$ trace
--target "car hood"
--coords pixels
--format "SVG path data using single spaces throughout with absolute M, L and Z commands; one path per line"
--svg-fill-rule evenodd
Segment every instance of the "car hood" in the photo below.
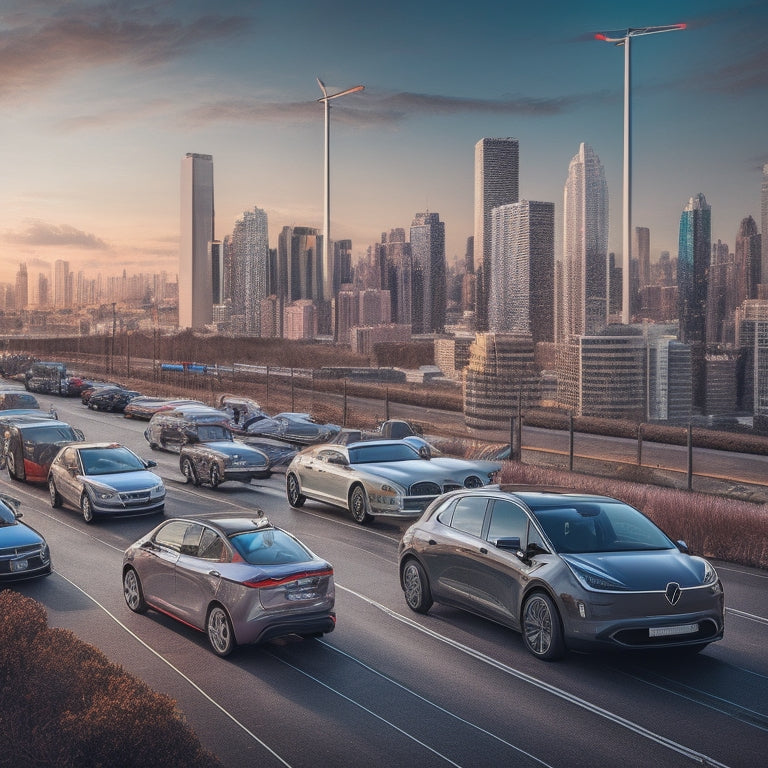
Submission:
M 154 473 L 144 470 L 138 470 L 136 471 L 86 476 L 82 476 L 85 482 L 95 485 L 100 485 L 107 486 L 118 491 L 132 491 L 150 488 L 162 483 L 161 478 Z
M 483 475 L 482 469 L 477 469 L 476 464 L 452 459 L 432 460 L 415 459 L 411 461 L 378 462 L 351 465 L 353 469 L 361 473 L 373 475 L 393 481 L 406 488 L 415 482 L 429 481 L 436 482 L 442 485 L 446 483 L 461 484 L 464 474 L 471 470 Z M 446 463 L 444 462 L 458 462 L 458 464 Z
M 682 588 L 700 586 L 703 582 L 705 563 L 702 559 L 683 554 L 677 549 L 662 550 L 600 553 L 578 554 L 561 554 L 562 559 L 567 563 L 595 574 L 620 583 L 626 590 L 641 591 L 657 590 L 663 591 L 670 582 L 677 582 Z
M 20 547 L 39 543 L 44 540 L 37 532 L 22 523 L 15 525 L 11 525 L 0 528 L 0 548 Z
M 243 443 L 230 441 L 213 441 L 197 444 L 200 448 L 212 450 L 226 456 L 232 456 L 239 455 L 245 458 L 252 460 L 257 463 L 266 463 L 267 458 L 262 452 L 254 448 Z

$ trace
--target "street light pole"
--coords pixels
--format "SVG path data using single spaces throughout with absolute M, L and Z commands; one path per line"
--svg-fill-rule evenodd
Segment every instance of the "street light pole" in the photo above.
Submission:
M 330 302 L 332 291 L 332 282 L 333 276 L 331 267 L 330 250 L 330 160 L 330 100 L 352 93 L 364 90 L 364 85 L 358 85 L 333 94 L 328 94 L 325 84 L 318 78 L 316 79 L 324 96 L 316 101 L 324 103 L 325 124 L 324 145 L 324 205 L 323 228 L 322 279 L 322 299 Z
M 624 46 L 624 123 L 623 194 L 623 239 L 624 263 L 622 275 L 622 323 L 627 325 L 631 322 L 630 281 L 631 249 L 631 118 L 630 93 L 631 84 L 630 75 L 630 41 L 632 37 L 686 29 L 685 23 L 671 25 L 637 28 L 631 28 L 621 31 L 598 33 L 594 35 L 596 39 L 613 43 L 617 46 Z

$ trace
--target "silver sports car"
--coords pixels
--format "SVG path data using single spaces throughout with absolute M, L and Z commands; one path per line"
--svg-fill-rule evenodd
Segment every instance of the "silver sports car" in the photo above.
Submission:
M 292 507 L 301 507 L 308 498 L 348 509 L 357 523 L 366 524 L 375 516 L 416 517 L 436 497 L 449 490 L 479 487 L 491 483 L 502 465 L 497 462 L 466 460 L 448 457 L 432 457 L 426 445 L 420 450 L 403 440 L 373 440 L 346 444 L 324 444 L 303 449 L 293 459 L 286 472 L 286 488 L 288 501 Z
M 214 653 L 226 657 L 237 644 L 255 643 L 291 634 L 315 638 L 335 628 L 333 567 L 313 553 L 289 533 L 270 524 L 259 510 L 251 517 L 231 517 L 220 515 L 168 520 L 130 546 L 124 553 L 122 575 L 125 600 L 131 610 L 140 614 L 151 608 L 206 633 Z
M 724 600 L 722 586 L 714 567 L 706 560 L 689 554 L 684 542 L 673 543 L 653 522 L 628 504 L 612 498 L 559 492 L 505 491 L 498 488 L 450 493 L 436 500 L 405 533 L 399 547 L 399 578 L 408 604 L 415 612 L 426 613 L 435 601 L 468 610 L 521 632 L 525 646 L 534 656 L 546 660 L 559 658 L 569 649 L 638 649 L 675 648 L 695 653 L 724 635 Z

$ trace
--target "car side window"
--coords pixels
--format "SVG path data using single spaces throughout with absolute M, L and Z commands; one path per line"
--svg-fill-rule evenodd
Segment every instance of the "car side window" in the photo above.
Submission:
M 335 464 L 346 464 L 346 460 L 344 456 L 341 452 L 334 450 L 323 450 L 318 454 L 318 458 L 328 463 Z
M 487 536 L 488 541 L 495 544 L 499 538 L 510 537 L 519 537 L 523 549 L 527 542 L 528 517 L 524 510 L 518 505 L 506 500 L 496 499 L 493 503 L 489 528 Z
M 227 552 L 223 539 L 214 531 L 209 528 L 204 528 L 202 534 L 199 547 L 199 556 L 200 558 L 217 562 L 225 561 Z
M 458 500 L 453 512 L 451 523 L 451 527 L 477 537 L 481 537 L 485 515 L 488 502 L 488 498 L 481 496 L 467 496 Z
M 176 551 L 180 552 L 189 523 L 182 521 L 172 521 L 159 530 L 155 536 L 155 544 L 166 547 Z

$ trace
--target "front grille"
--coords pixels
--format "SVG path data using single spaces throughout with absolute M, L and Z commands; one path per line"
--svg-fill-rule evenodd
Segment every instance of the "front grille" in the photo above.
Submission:
M 0 559 L 11 559 L 19 556 L 23 556 L 29 554 L 38 554 L 42 545 L 38 544 L 31 544 L 23 546 L 0 548 Z
M 120 501 L 127 507 L 143 506 L 150 502 L 150 493 L 147 491 L 142 491 L 138 492 L 132 492 L 120 493 Z
M 719 629 L 715 622 L 709 619 L 700 622 L 698 632 L 678 635 L 671 635 L 663 637 L 649 637 L 649 632 L 647 628 L 637 628 L 620 630 L 613 635 L 612 639 L 622 645 L 636 648 L 672 645 L 683 642 L 693 642 L 710 640 L 718 635 Z
M 445 483 L 443 487 L 443 492 L 447 492 L 461 489 L 463 486 L 459 484 L 453 483 Z
M 441 489 L 439 485 L 433 482 L 424 481 L 413 484 L 410 488 L 409 495 L 414 496 L 436 496 L 441 493 Z

